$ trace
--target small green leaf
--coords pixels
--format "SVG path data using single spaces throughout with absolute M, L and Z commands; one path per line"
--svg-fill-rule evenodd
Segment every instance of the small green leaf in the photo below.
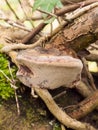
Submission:
M 33 7 L 33 11 L 37 10 L 35 9 L 40 9 L 46 12 L 50 12 L 48 13 L 52 12 L 52 10 L 56 7 L 62 8 L 61 7 L 63 6 L 60 0 L 36 0 L 34 3 Z
M 59 8 L 62 8 L 63 6 L 61 2 L 62 1 L 57 0 L 57 4 L 55 5 Z

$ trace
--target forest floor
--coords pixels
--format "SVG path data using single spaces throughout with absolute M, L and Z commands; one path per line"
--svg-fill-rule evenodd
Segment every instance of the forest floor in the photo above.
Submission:
M 44 103 L 43 102 L 40 98 L 35 99 L 31 96 L 30 95 L 30 91 L 29 89 L 25 89 L 27 90 L 20 96 L 19 94 L 19 100 L 20 110 L 21 114 L 18 116 L 17 112 L 16 103 L 14 99 L 10 99 L 7 101 L 2 101 L 0 104 L 0 130 L 61 130 L 60 124 L 52 115 L 48 110 Z M 82 98 L 73 88 L 73 90 L 69 90 L 69 88 L 66 93 L 66 94 L 59 98 L 58 98 L 56 102 L 57 102 L 62 109 L 68 105 L 75 104 L 76 104 L 82 100 L 83 100 L 83 96 Z M 98 128 L 98 111 L 96 110 L 94 111 L 85 117 L 86 118 L 81 119 L 81 121 L 90 123 L 92 125 L 97 128 Z M 69 100 L 69 95 L 71 99 L 75 99 L 73 100 Z
M 52 130 L 52 126 L 48 123 L 51 121 L 46 115 L 47 115 L 45 108 L 46 110 L 44 103 L 40 100 L 42 99 L 35 99 L 30 96 L 28 92 L 25 93 L 19 97 L 19 101 L 20 111 L 21 112 L 19 116 L 18 116 L 17 112 L 16 103 L 14 99 L 11 99 L 7 101 L 3 101 L 0 105 L 0 130 Z M 26 95 L 27 93 L 27 97 Z

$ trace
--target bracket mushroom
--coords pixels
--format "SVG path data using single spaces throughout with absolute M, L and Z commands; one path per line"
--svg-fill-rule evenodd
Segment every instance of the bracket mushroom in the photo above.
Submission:
M 17 62 L 18 62 L 20 67 L 17 73 L 17 76 L 20 80 L 22 82 L 27 86 L 32 88 L 33 89 L 35 87 L 47 89 L 54 89 L 60 87 L 60 86 L 71 87 L 79 81 L 81 76 L 80 77 L 83 66 L 82 63 L 79 59 L 75 58 L 71 57 L 73 56 L 64 55 L 50 54 L 45 51 L 47 50 L 32 49 L 34 50 L 26 50 L 19 52 L 18 56 L 17 57 Z

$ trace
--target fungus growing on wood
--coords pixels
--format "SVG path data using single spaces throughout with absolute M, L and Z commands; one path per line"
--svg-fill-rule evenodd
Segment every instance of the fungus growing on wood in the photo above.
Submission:
M 18 54 L 17 59 L 18 62 L 20 67 L 17 73 L 18 78 L 27 86 L 32 88 L 35 87 L 43 88 L 48 89 L 53 89 L 57 88 L 61 86 L 71 87 L 75 84 L 80 80 L 80 77 L 82 69 L 83 66 L 81 61 L 78 59 L 71 56 L 65 55 L 59 55 L 46 53 L 46 51 L 40 51 L 35 49 L 33 50 L 28 50 L 22 51 Z

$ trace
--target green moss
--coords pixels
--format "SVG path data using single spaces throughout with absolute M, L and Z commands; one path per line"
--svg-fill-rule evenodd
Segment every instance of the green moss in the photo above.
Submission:
M 61 128 L 59 124 L 55 123 L 53 127 L 53 130 L 61 130 Z
M 2 73 L 3 71 L 4 74 L 7 74 L 5 75 L 11 79 L 11 76 L 9 71 L 8 66 L 9 63 L 7 58 L 6 55 L 0 53 L 0 69 L 2 72 L 1 71 L 0 74 L 0 98 L 5 99 L 7 99 L 14 96 L 14 91 L 12 87 L 11 89 L 10 83 Z M 14 78 L 15 76 L 16 69 L 14 65 L 12 68 L 11 66 L 11 71 L 13 75 Z

